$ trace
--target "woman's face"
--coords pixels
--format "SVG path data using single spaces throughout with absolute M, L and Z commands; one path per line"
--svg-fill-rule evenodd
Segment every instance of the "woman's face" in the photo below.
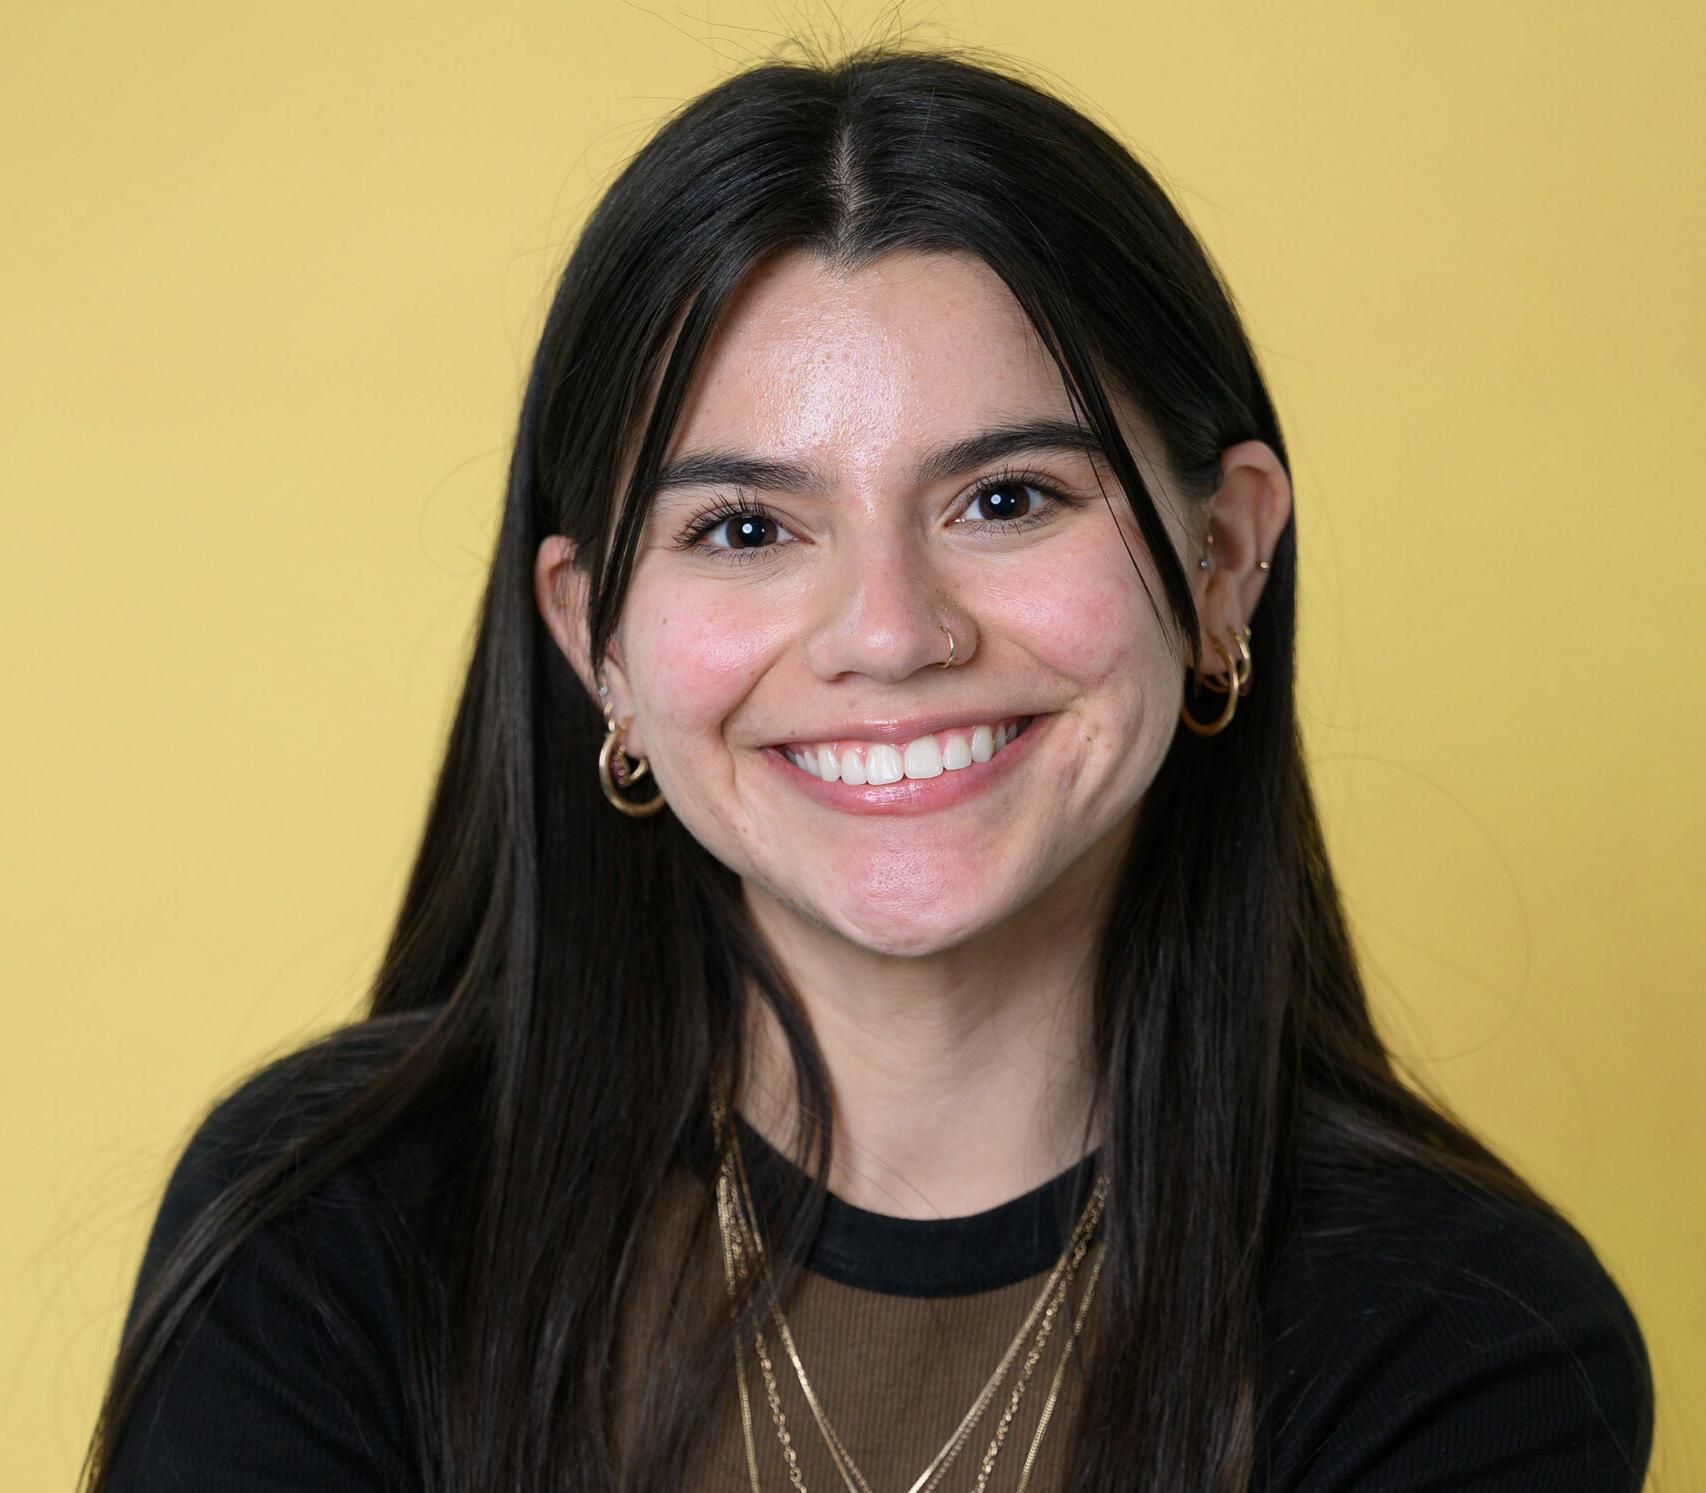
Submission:
M 773 260 L 749 277 L 701 361 L 665 459 L 666 479 L 650 513 L 606 674 L 620 712 L 634 717 L 626 738 L 691 834 L 745 880 L 747 893 L 873 952 L 918 956 L 953 948 L 1028 911 L 1027 923 L 1124 838 L 1174 736 L 1184 677 L 1181 651 L 1163 632 L 1133 561 L 1159 599 L 1159 578 L 1105 461 L 1046 433 L 1011 442 L 984 438 L 1016 427 L 1078 425 L 1057 371 L 1006 285 L 974 255 L 899 252 L 848 275 L 800 253 Z M 1153 435 L 1131 407 L 1117 407 L 1127 441 L 1162 504 L 1177 549 L 1196 548 Z M 1028 718 L 1030 725 L 1003 747 L 999 727 Z

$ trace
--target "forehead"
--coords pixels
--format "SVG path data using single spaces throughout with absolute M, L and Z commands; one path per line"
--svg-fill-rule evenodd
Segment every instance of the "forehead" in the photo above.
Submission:
M 736 441 L 778 453 L 816 451 L 857 463 L 911 452 L 996 417 L 1052 414 L 1073 418 L 1058 370 L 1008 287 L 985 262 L 970 253 L 897 251 L 851 271 L 835 269 L 818 257 L 795 250 L 756 266 L 732 296 L 700 359 L 670 444 L 672 453 Z

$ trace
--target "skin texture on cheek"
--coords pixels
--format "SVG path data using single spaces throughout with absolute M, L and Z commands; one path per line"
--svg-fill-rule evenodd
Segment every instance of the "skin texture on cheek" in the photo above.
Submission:
M 653 724 L 648 737 L 639 738 L 635 751 L 644 750 L 674 813 L 713 855 L 743 875 L 779 854 L 769 816 L 753 811 L 759 778 L 756 745 L 738 735 L 739 714 L 752 691 L 787 646 L 794 627 L 786 616 L 773 616 L 743 599 L 740 589 L 694 590 L 689 605 L 668 604 L 669 576 L 642 563 L 635 576 L 628 604 L 637 616 L 651 619 L 636 634 L 638 649 L 629 653 L 630 679 L 636 698 L 636 716 Z
M 991 597 L 991 614 L 999 618 L 1003 634 L 1019 639 L 1046 675 L 1070 682 L 1076 696 L 1057 725 L 1077 733 L 1073 747 L 1057 742 L 1049 759 L 1058 769 L 1056 792 L 1071 796 L 1083 782 L 1086 792 L 1120 798 L 1137 791 L 1129 778 L 1139 759 L 1165 750 L 1165 742 L 1156 742 L 1155 694 L 1169 679 L 1172 666 L 1140 577 L 1128 562 L 1115 517 L 1096 502 L 1043 566 L 1035 566 Z M 1095 815 L 1097 804 L 1080 804 L 1081 813 Z
M 765 636 L 740 617 L 734 608 L 691 607 L 678 612 L 661 606 L 658 591 L 636 578 L 628 605 L 640 615 L 649 615 L 642 642 L 628 654 L 630 687 L 634 691 L 636 723 L 645 722 L 649 729 L 633 738 L 636 750 L 644 750 L 655 763 L 676 764 L 709 734 L 721 739 L 721 725 L 760 673 L 758 659 L 765 650 Z M 703 771 L 712 764 L 695 760 L 693 770 Z

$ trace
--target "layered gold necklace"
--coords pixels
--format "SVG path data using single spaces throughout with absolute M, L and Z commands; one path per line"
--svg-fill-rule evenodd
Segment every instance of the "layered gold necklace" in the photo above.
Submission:
M 828 1418 L 813 1388 L 770 1281 L 759 1221 L 735 1129 L 721 1100 L 712 1102 L 713 1121 L 722 1158 L 717 1180 L 716 1199 L 728 1294 L 736 1322 L 735 1362 L 745 1453 L 752 1493 L 761 1493 L 750 1399 L 745 1377 L 744 1350 L 739 1331 L 740 1285 L 756 1272 L 780 1341 L 790 1359 L 804 1397 L 847 1493 L 873 1492 Z M 994 1465 L 1057 1319 L 1061 1317 L 1081 1261 L 1088 1250 L 1106 1199 L 1107 1178 L 1099 1175 L 1065 1249 L 995 1370 L 947 1442 L 910 1486 L 907 1493 L 932 1493 L 970 1440 L 980 1419 L 998 1394 L 1028 1336 L 1033 1339 L 979 1467 L 974 1493 L 986 1493 Z M 1028 1487 L 1043 1436 L 1053 1415 L 1067 1363 L 1081 1333 L 1101 1271 L 1106 1245 L 1099 1246 L 1015 1488 L 1021 1493 Z M 753 1345 L 764 1382 L 766 1397 L 793 1490 L 808 1493 L 782 1407 L 774 1367 L 762 1328 L 753 1327 Z

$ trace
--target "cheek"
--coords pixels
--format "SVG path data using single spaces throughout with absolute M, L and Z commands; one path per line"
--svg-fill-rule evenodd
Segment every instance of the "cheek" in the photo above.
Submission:
M 1116 680 L 1134 680 L 1142 670 L 1141 660 L 1156 653 L 1160 640 L 1138 576 L 1124 559 L 1123 549 L 1117 571 L 1103 556 L 1063 556 L 1061 563 L 1049 565 L 1044 573 L 1027 573 L 1022 584 L 1000 600 L 997 625 L 1022 640 L 1024 647 L 1053 672 L 1090 690 Z
M 1049 672 L 1077 689 L 1074 735 L 1060 738 L 1058 768 L 1062 794 L 1069 799 L 1076 789 L 1094 793 L 1100 803 L 1141 791 L 1173 737 L 1174 711 L 1167 702 L 1180 676 L 1139 574 L 1115 538 L 1113 556 L 1098 546 L 1067 547 L 1042 571 L 1026 575 L 1023 587 L 1002 601 L 999 624 Z M 1159 596 L 1159 579 L 1150 578 L 1151 586 Z
M 774 627 L 755 622 L 752 611 L 714 602 L 705 604 L 674 604 L 654 611 L 637 648 L 630 648 L 637 684 L 643 689 L 650 718 L 669 722 L 673 732 L 684 737 L 716 731 L 757 682 L 775 649 Z

